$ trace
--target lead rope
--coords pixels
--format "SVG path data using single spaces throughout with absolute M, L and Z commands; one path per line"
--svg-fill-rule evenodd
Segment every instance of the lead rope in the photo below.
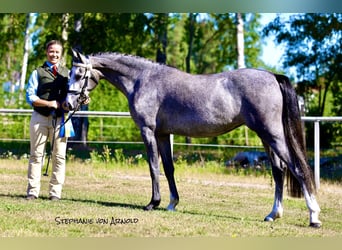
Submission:
M 51 157 L 53 153 L 55 141 L 56 132 L 57 120 L 57 116 L 55 112 L 53 112 L 52 117 L 53 118 L 52 121 L 53 133 L 50 152 L 48 159 L 47 164 L 45 171 L 44 176 L 48 176 L 48 170 Z

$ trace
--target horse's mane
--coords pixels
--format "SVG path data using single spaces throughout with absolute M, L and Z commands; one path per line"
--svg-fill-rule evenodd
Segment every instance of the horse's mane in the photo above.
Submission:
M 128 58 L 137 59 L 147 63 L 158 65 L 165 66 L 173 68 L 176 68 L 173 66 L 169 65 L 154 61 L 155 60 L 150 59 L 135 55 L 123 53 L 115 52 L 97 52 L 99 53 L 94 53 L 89 55 L 89 56 L 100 57 L 106 57 L 106 58 L 114 56 L 120 56 Z
M 120 56 L 131 58 L 133 58 L 145 61 L 151 63 L 158 63 L 150 59 L 145 58 L 140 56 L 123 53 L 115 52 L 98 52 L 100 53 L 96 53 L 89 55 L 92 56 L 103 57 Z

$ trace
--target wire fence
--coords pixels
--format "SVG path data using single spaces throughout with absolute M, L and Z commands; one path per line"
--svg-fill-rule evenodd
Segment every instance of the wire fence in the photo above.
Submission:
M 86 141 L 69 139 L 69 143 L 90 144 L 143 144 L 140 138 L 139 131 L 134 123 L 130 118 L 130 112 L 89 111 L 77 111 L 74 115 L 74 117 L 87 117 L 91 125 L 91 132 Z M 0 141 L 29 141 L 29 128 L 30 116 L 33 110 L 27 109 L 0 109 L 0 118 L 2 115 L 2 123 L 0 123 L 0 127 L 3 127 L 0 133 Z M 240 136 L 241 133 L 230 139 L 231 143 L 184 143 L 174 141 L 173 145 L 184 146 L 202 147 L 237 148 L 263 148 L 259 138 L 249 138 L 249 145 L 246 145 L 245 132 L 244 136 Z M 120 119 L 112 119 L 115 118 L 129 118 L 124 122 Z M 135 134 L 127 134 L 127 131 L 134 131 Z M 8 126 L 12 126 L 10 130 L 5 129 Z M 127 138 L 134 138 L 134 140 L 127 140 Z M 120 137 L 119 135 L 125 135 Z
M 28 109 L 0 109 L 0 114 L 2 117 L 2 126 L 3 126 L 0 138 L 1 141 L 29 141 L 29 123 L 32 110 Z M 316 186 L 318 190 L 320 186 L 320 122 L 342 122 L 342 117 L 302 117 L 303 122 L 314 122 L 314 170 Z M 104 134 L 105 129 L 111 129 L 120 127 L 119 125 L 109 125 L 100 122 L 99 134 L 97 135 L 100 140 L 74 141 L 69 141 L 76 143 L 85 143 L 122 144 L 143 144 L 142 141 L 112 140 L 106 140 Z M 130 118 L 130 113 L 128 112 L 91 111 L 77 111 L 74 116 L 76 117 L 101 118 Z M 253 146 L 244 145 L 229 144 L 214 144 L 190 143 L 173 142 L 173 145 L 186 146 L 228 148 L 262 148 L 262 146 L 255 142 Z M 127 129 L 127 127 L 120 126 L 123 130 Z M 5 130 L 9 125 L 12 129 Z M 11 119 L 10 116 L 16 116 L 16 118 Z M 14 131 L 15 134 L 12 134 L 8 131 Z M 132 126 L 134 126 L 132 121 Z

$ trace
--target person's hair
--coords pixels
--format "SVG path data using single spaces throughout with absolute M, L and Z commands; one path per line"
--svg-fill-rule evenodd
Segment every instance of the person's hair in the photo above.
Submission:
M 48 50 L 48 48 L 52 45 L 56 44 L 61 46 L 63 51 L 63 46 L 61 42 L 58 40 L 52 40 L 50 41 L 46 44 L 46 50 Z

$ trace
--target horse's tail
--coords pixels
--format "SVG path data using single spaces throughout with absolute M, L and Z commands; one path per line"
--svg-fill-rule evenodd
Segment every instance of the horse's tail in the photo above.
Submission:
M 290 196 L 295 197 L 302 197 L 302 192 L 301 187 L 297 178 L 293 175 L 292 171 L 298 171 L 298 175 L 302 177 L 307 189 L 309 193 L 315 193 L 315 184 L 314 184 L 312 171 L 307 162 L 307 157 L 301 119 L 297 97 L 296 93 L 291 84 L 289 78 L 283 75 L 274 74 L 280 86 L 281 91 L 283 96 L 283 112 L 282 117 L 285 135 L 287 143 L 294 166 L 294 168 L 291 172 L 288 166 L 286 173 L 288 192 Z

